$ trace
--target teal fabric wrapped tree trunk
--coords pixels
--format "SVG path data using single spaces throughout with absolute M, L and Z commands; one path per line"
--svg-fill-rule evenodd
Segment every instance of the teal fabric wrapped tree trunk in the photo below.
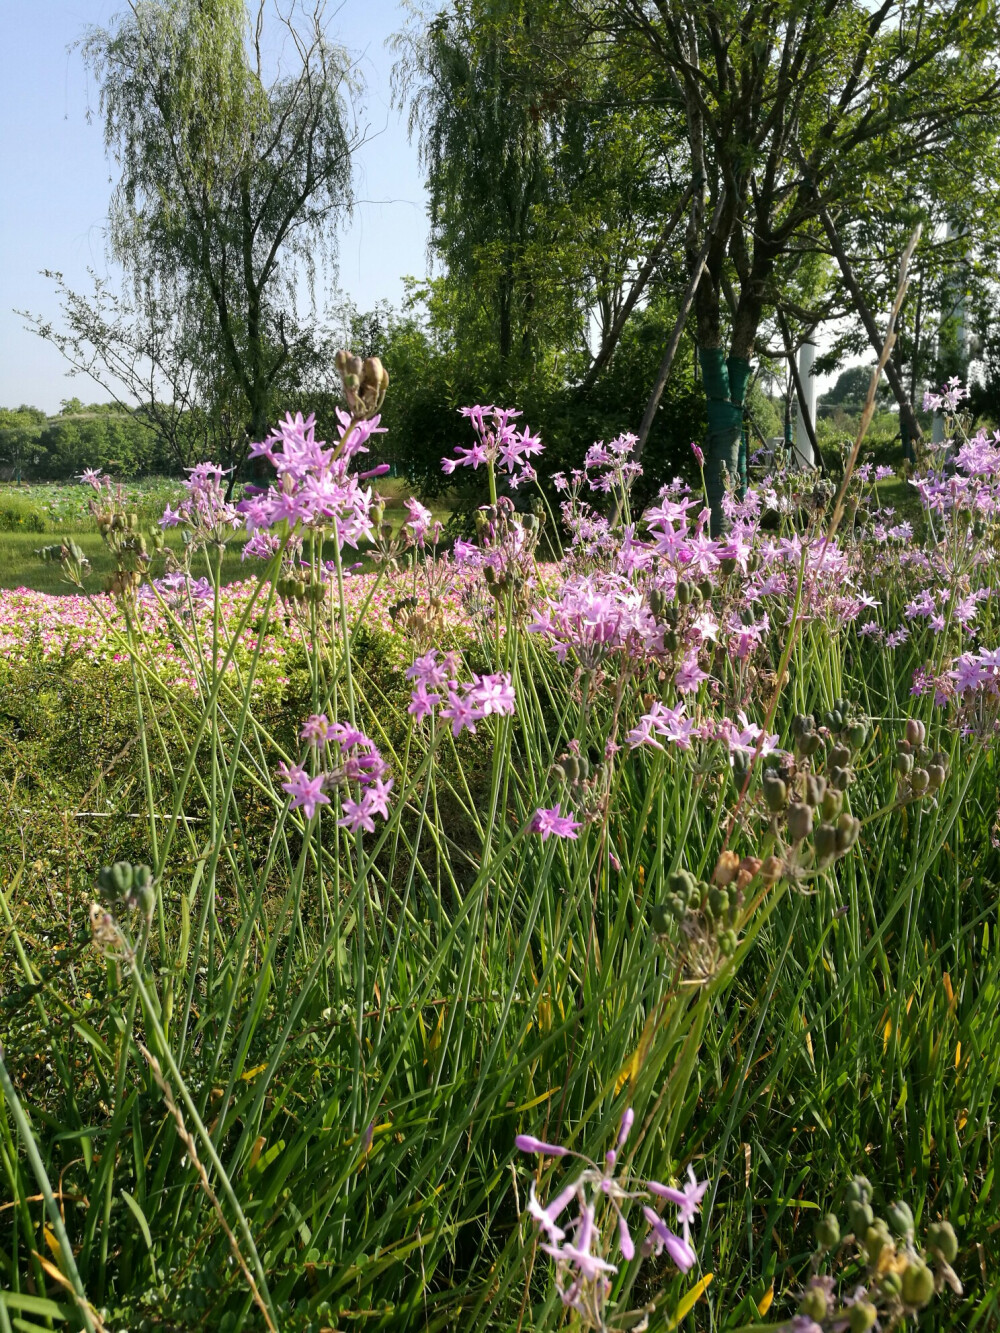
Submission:
M 699 353 L 706 399 L 708 427 L 705 474 L 707 497 L 711 511 L 711 536 L 716 537 L 723 533 L 726 525 L 722 507 L 727 475 L 734 484 L 739 477 L 739 456 L 741 443 L 744 399 L 751 368 L 748 359 L 735 356 L 726 359 L 721 348 L 701 347 Z

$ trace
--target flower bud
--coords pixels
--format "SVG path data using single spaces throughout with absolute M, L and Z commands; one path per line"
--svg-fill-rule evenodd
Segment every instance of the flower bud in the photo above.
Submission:
M 908 1264 L 902 1274 L 902 1297 L 905 1304 L 912 1307 L 921 1308 L 929 1302 L 934 1293 L 934 1277 L 930 1269 L 919 1259 Z
M 846 746 L 839 744 L 832 748 L 828 756 L 828 765 L 830 769 L 838 767 L 845 768 L 849 766 L 851 758 L 851 754 L 850 749 Z
M 855 1236 L 863 1237 L 872 1223 L 874 1216 L 871 1206 L 867 1202 L 851 1201 L 848 1208 L 848 1220 L 850 1229 Z
M 914 1221 L 912 1212 L 907 1204 L 903 1201 L 896 1201 L 889 1206 L 887 1218 L 890 1229 L 897 1237 L 904 1239 L 912 1235 L 914 1227 Z
M 726 887 L 735 880 L 739 867 L 739 856 L 733 851 L 728 849 L 721 853 L 713 875 L 713 883 L 721 887 Z
M 799 803 L 793 803 L 788 807 L 787 826 L 789 836 L 793 842 L 802 841 L 810 833 L 813 823 L 813 811 L 809 806 Z
M 124 898 L 131 893 L 133 885 L 133 869 L 130 863 L 123 861 L 118 861 L 111 867 L 110 880 L 113 892 L 119 897 Z
M 865 1176 L 857 1175 L 852 1178 L 847 1187 L 845 1193 L 848 1202 L 870 1203 L 872 1195 L 872 1187 L 870 1182 Z
M 850 1333 L 865 1333 L 875 1325 L 878 1312 L 875 1306 L 867 1301 L 861 1300 L 855 1302 L 850 1308 L 848 1320 Z
M 783 861 L 775 855 L 769 855 L 762 863 L 760 872 L 764 884 L 771 886 L 779 881 L 784 871 Z
M 927 1248 L 938 1255 L 948 1264 L 953 1263 L 957 1256 L 958 1250 L 958 1243 L 956 1233 L 949 1222 L 944 1221 L 930 1225 L 927 1234 Z
M 859 836 L 861 828 L 860 821 L 849 814 L 845 813 L 840 816 L 835 827 L 835 838 L 836 852 L 841 855 L 847 852 L 855 843 Z
M 864 1246 L 868 1256 L 869 1266 L 877 1268 L 882 1251 L 886 1246 L 890 1246 L 892 1242 L 885 1222 L 880 1218 L 874 1221 L 866 1230 L 864 1236 Z
M 828 1311 L 828 1300 L 826 1294 L 820 1286 L 814 1286 L 807 1289 L 800 1302 L 799 1309 L 800 1314 L 816 1321 L 824 1320 Z
M 832 859 L 837 853 L 837 830 L 832 824 L 822 823 L 815 829 L 814 843 L 817 859 L 822 862 Z
M 831 823 L 835 821 L 841 812 L 843 804 L 843 794 L 835 789 L 829 787 L 825 792 L 821 805 L 821 816 L 824 821 Z
M 866 744 L 868 737 L 868 731 L 867 726 L 862 722 L 856 721 L 851 723 L 847 730 L 847 738 L 850 745 L 854 750 L 859 750 Z
M 697 889 L 697 882 L 691 872 L 684 870 L 678 870 L 668 875 L 667 880 L 668 890 L 685 898 Z
M 654 904 L 650 910 L 650 920 L 652 928 L 656 935 L 666 935 L 670 928 L 672 914 L 667 906 L 663 904 Z
M 821 805 L 827 786 L 826 778 L 821 775 L 813 774 L 806 774 L 804 785 L 804 799 L 806 804 L 814 808 Z
M 879 1286 L 883 1294 L 890 1299 L 895 1296 L 899 1296 L 902 1290 L 902 1280 L 900 1275 L 894 1271 L 890 1270 L 879 1277 Z
M 841 1237 L 840 1226 L 836 1215 L 829 1213 L 820 1219 L 816 1226 L 815 1235 L 818 1249 L 826 1251 L 834 1249 L 839 1245 Z
M 926 733 L 925 725 L 920 721 L 912 718 L 907 720 L 904 731 L 905 737 L 911 746 L 915 746 L 924 744 Z
M 738 947 L 738 938 L 734 930 L 728 929 L 722 932 L 718 938 L 718 945 L 721 952 L 725 957 L 732 957 L 735 953 Z
M 726 889 L 713 886 L 709 889 L 706 906 L 708 914 L 715 918 L 721 918 L 729 909 L 729 896 Z

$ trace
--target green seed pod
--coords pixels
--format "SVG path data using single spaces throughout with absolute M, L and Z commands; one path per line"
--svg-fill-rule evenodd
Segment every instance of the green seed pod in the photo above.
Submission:
M 859 750 L 866 744 L 868 737 L 868 730 L 866 724 L 856 721 L 850 723 L 847 729 L 846 733 L 849 744 L 855 750 Z
M 921 1308 L 929 1302 L 934 1293 L 934 1279 L 933 1274 L 926 1264 L 918 1260 L 908 1264 L 902 1275 L 902 1297 L 905 1304 L 912 1307 Z
M 821 805 L 827 786 L 826 778 L 821 775 L 813 774 L 806 774 L 804 788 L 804 802 L 815 809 Z
M 800 1314 L 806 1317 L 817 1321 L 822 1320 L 826 1317 L 828 1310 L 828 1302 L 826 1294 L 820 1287 L 815 1286 L 807 1289 L 800 1302 L 799 1309 Z
M 771 812 L 776 813 L 783 809 L 787 799 L 787 787 L 780 777 L 771 773 L 766 773 L 762 779 L 761 785 L 765 803 Z
M 649 596 L 649 603 L 651 612 L 656 619 L 662 618 L 666 602 L 665 594 L 662 589 L 657 588 L 650 591 Z
M 849 1318 L 849 1325 L 850 1333 L 865 1333 L 874 1326 L 879 1311 L 869 1301 L 857 1301 L 850 1307 Z
M 153 882 L 153 878 L 151 870 L 148 865 L 139 865 L 133 867 L 133 888 L 140 893 L 143 889 L 151 886 Z
M 664 636 L 664 645 L 668 652 L 673 653 L 677 652 L 681 645 L 681 639 L 679 633 L 675 630 L 668 630 Z
M 565 781 L 567 777 L 565 768 L 560 764 L 554 764 L 551 772 L 552 776 L 558 781 Z
M 872 1187 L 870 1181 L 862 1175 L 855 1175 L 850 1182 L 846 1191 L 846 1196 L 850 1202 L 854 1200 L 864 1203 L 870 1203 L 872 1196 Z
M 738 947 L 738 938 L 734 930 L 728 929 L 721 933 L 718 939 L 719 949 L 725 957 L 732 957 L 735 953 Z
M 305 590 L 305 597 L 308 602 L 315 605 L 320 605 L 325 601 L 326 595 L 326 589 L 324 585 L 319 583 L 310 583 Z
M 851 753 L 849 748 L 843 745 L 838 744 L 831 749 L 828 756 L 828 764 L 831 769 L 836 767 L 845 768 L 849 766 L 851 758 Z
M 878 1266 L 879 1258 L 883 1249 L 892 1242 L 885 1222 L 880 1218 L 874 1221 L 866 1230 L 864 1236 L 864 1246 L 868 1256 L 869 1265 L 874 1268 Z
M 867 1202 L 853 1201 L 849 1203 L 848 1218 L 850 1230 L 855 1236 L 863 1237 L 873 1221 L 874 1216 L 871 1206 Z
M 686 580 L 678 580 L 676 588 L 676 593 L 677 601 L 682 605 L 687 605 L 691 602 L 694 591 L 693 584 Z
M 899 1274 L 891 1270 L 883 1274 L 879 1279 L 879 1286 L 884 1295 L 889 1298 L 900 1295 L 902 1290 L 902 1280 Z
M 691 872 L 682 869 L 671 873 L 667 879 L 667 887 L 671 892 L 685 896 L 695 887 L 696 882 Z
M 889 1206 L 887 1217 L 888 1223 L 894 1235 L 902 1239 L 912 1236 L 914 1228 L 914 1220 L 912 1212 L 908 1205 L 902 1201 L 896 1201 Z
M 821 725 L 825 728 L 831 731 L 835 730 L 835 714 L 831 709 L 822 714 L 821 719 Z
M 305 596 L 305 590 L 306 586 L 304 580 L 300 578 L 291 579 L 292 587 L 292 596 L 297 600 L 303 600 Z
M 839 697 L 834 702 L 834 711 L 840 713 L 843 717 L 847 717 L 851 709 L 850 701 L 843 697 Z
M 687 912 L 687 898 L 675 893 L 668 895 L 667 902 L 667 906 L 674 918 L 678 921 L 682 920 Z
M 523 517 L 522 523 L 523 529 L 527 532 L 534 532 L 538 526 L 538 521 L 535 515 L 529 513 Z
M 849 769 L 841 767 L 834 767 L 829 774 L 829 781 L 831 786 L 836 790 L 840 792 L 844 792 L 850 784 L 850 773 Z
M 104 866 L 99 869 L 97 877 L 97 881 L 100 892 L 104 895 L 109 896 L 113 896 L 115 892 L 112 876 L 112 866 Z
M 380 502 L 376 502 L 371 505 L 369 509 L 369 517 L 371 522 L 377 527 L 383 523 L 385 514 L 384 505 Z
M 708 601 L 712 598 L 713 586 L 710 579 L 706 578 L 697 586 L 703 600 Z
M 793 735 L 802 735 L 815 729 L 814 718 L 810 715 L 796 714 L 793 719 L 792 724 L 792 729 Z
M 788 807 L 787 825 L 789 838 L 794 842 L 799 842 L 808 836 L 812 829 L 813 821 L 813 811 L 809 806 L 799 803 L 793 803 Z
M 911 789 L 915 795 L 920 795 L 927 791 L 930 785 L 930 776 L 927 770 L 922 768 L 915 768 L 910 776 L 910 783 Z
M 669 932 L 671 920 L 671 914 L 667 906 L 663 904 L 654 904 L 650 910 L 650 921 L 653 932 L 658 935 L 664 935 Z
M 821 816 L 824 821 L 831 823 L 835 821 L 841 812 L 843 804 L 843 794 L 832 788 L 827 788 L 821 804 Z
M 817 859 L 822 862 L 830 860 L 836 855 L 837 847 L 837 830 L 832 824 L 822 823 L 815 829 L 814 843 Z
M 798 747 L 805 758 L 815 754 L 819 749 L 822 743 L 821 738 L 818 732 L 814 731 L 806 733 L 800 737 Z
M 829 1213 L 820 1219 L 815 1228 L 815 1235 L 818 1249 L 825 1251 L 835 1249 L 840 1243 L 841 1235 L 839 1222 L 835 1214 Z
M 907 777 L 912 772 L 914 763 L 912 754 L 906 753 L 901 753 L 894 756 L 893 765 L 896 774 L 902 777 Z
M 587 781 L 590 772 L 589 761 L 585 756 L 580 756 L 578 760 L 579 770 L 579 780 L 583 782 Z
M 837 854 L 842 855 L 848 851 L 856 842 L 859 836 L 861 828 L 860 821 L 849 814 L 845 813 L 840 816 L 835 827 L 835 844 Z
M 118 896 L 123 898 L 131 893 L 133 884 L 133 869 L 130 863 L 125 861 L 115 862 L 111 869 L 110 878 L 113 892 Z
M 708 892 L 707 899 L 707 910 L 709 915 L 715 918 L 721 918 L 729 909 L 729 893 L 723 888 L 711 887 Z
M 937 1253 L 949 1265 L 953 1263 L 958 1253 L 958 1243 L 956 1233 L 949 1222 L 943 1221 L 929 1225 L 927 1233 L 927 1245 L 928 1249 Z
M 930 762 L 934 765 L 943 768 L 947 775 L 950 765 L 949 757 L 944 752 L 940 750 L 932 754 Z
M 147 883 L 139 887 L 137 891 L 138 904 L 143 914 L 147 919 L 151 918 L 155 904 L 155 893 L 151 883 Z
M 907 720 L 904 731 L 906 740 L 913 746 L 923 745 L 925 741 L 926 733 L 925 725 L 920 721 L 912 718 Z
M 931 790 L 936 790 L 942 786 L 946 779 L 947 775 L 945 769 L 939 765 L 931 764 L 927 770 Z

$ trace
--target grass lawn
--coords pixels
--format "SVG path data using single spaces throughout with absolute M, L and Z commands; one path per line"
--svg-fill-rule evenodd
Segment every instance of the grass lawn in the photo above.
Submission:
M 113 562 L 99 534 L 93 529 L 69 529 L 61 526 L 51 532 L 0 532 L 0 589 L 26 588 L 52 594 L 76 593 L 76 589 L 65 581 L 59 563 L 42 561 L 36 553 L 41 547 L 71 538 L 82 548 L 91 563 L 91 572 L 86 581 L 88 590 L 99 591 L 112 572 Z M 229 583 L 257 575 L 262 562 L 252 559 L 244 562 L 241 557 L 245 534 L 237 534 L 226 551 L 222 568 L 223 583 Z M 406 517 L 401 500 L 396 508 L 387 507 L 386 518 L 398 529 Z M 180 533 L 175 530 L 166 533 L 167 543 L 175 550 L 181 551 Z M 433 517 L 447 524 L 451 511 L 447 508 L 433 508 Z M 203 555 L 196 559 L 196 574 L 207 573 Z M 154 571 L 162 573 L 163 561 L 154 562 Z M 332 558 L 332 547 L 328 554 Z

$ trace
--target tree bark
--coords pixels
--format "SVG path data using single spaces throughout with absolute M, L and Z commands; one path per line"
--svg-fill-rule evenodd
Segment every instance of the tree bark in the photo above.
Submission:
M 834 223 L 825 205 L 820 205 L 819 216 L 834 255 L 876 355 L 881 353 L 884 341 L 842 244 Z M 901 427 L 905 427 L 912 441 L 919 442 L 923 439 L 922 431 L 896 365 L 891 356 L 885 364 L 885 373 L 899 408 Z
M 672 333 L 663 357 L 641 422 L 634 454 L 636 462 L 640 459 L 662 396 L 683 331 L 697 293 L 710 247 L 714 239 L 714 231 L 721 217 L 725 196 L 723 192 L 720 197 L 702 248 L 695 261 L 691 277 L 683 298 Z
M 579 386 L 580 393 L 586 392 L 594 383 L 599 373 L 611 358 L 629 316 L 646 286 L 669 239 L 681 219 L 695 187 L 693 182 L 688 187 L 681 201 L 665 225 L 632 286 L 611 328 L 602 341 L 602 346 Z

